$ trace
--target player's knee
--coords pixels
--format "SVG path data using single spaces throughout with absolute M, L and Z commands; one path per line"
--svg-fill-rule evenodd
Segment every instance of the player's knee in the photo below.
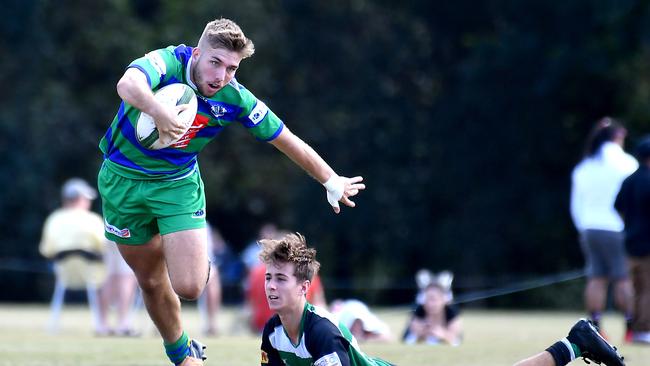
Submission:
M 138 276 L 137 281 L 140 288 L 145 292 L 157 291 L 160 287 L 164 285 L 164 280 L 160 278 L 153 276 L 148 276 L 144 277 Z
M 173 283 L 173 287 L 176 294 L 180 297 L 187 300 L 196 300 L 200 296 L 203 291 L 205 284 L 200 281 L 183 281 L 181 282 Z

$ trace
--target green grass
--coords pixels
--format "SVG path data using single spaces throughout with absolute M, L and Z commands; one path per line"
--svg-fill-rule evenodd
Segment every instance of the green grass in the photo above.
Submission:
M 137 323 L 144 331 L 144 336 L 136 338 L 98 338 L 93 336 L 90 324 L 90 314 L 86 307 L 65 306 L 61 321 L 61 330 L 57 335 L 46 334 L 45 327 L 48 317 L 48 308 L 43 305 L 0 305 L 0 366 L 83 365 L 93 366 L 168 365 L 160 341 L 143 311 L 137 318 Z M 443 366 L 467 365 L 496 366 L 510 365 L 522 358 L 538 353 L 558 339 L 565 336 L 569 328 L 581 314 L 561 312 L 477 311 L 466 311 L 462 314 L 465 331 L 464 343 L 458 347 L 416 345 L 406 346 L 396 341 L 386 344 L 363 344 L 362 349 L 368 354 L 381 357 L 402 366 L 438 365 Z M 184 304 L 184 319 L 189 333 L 208 345 L 208 359 L 206 366 L 215 365 L 224 366 L 259 365 L 259 337 L 246 333 L 237 322 L 236 308 L 226 308 L 221 315 L 220 336 L 209 338 L 200 336 L 198 315 L 193 304 Z M 627 361 L 627 365 L 650 365 L 650 347 L 646 346 L 622 344 L 620 348 Z M 376 309 L 379 316 L 387 322 L 396 334 L 400 334 L 407 318 L 406 309 Z M 613 343 L 620 343 L 623 333 L 621 317 L 608 313 L 603 322 Z

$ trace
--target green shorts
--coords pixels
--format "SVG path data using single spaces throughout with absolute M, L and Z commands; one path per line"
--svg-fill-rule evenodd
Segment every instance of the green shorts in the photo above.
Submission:
M 106 238 L 121 244 L 139 245 L 147 243 L 157 233 L 163 235 L 175 232 L 206 227 L 206 218 L 204 186 L 198 169 L 185 178 L 170 181 L 158 180 L 136 180 L 117 175 L 104 164 L 101 168 L 98 177 L 98 188 L 101 196 Z

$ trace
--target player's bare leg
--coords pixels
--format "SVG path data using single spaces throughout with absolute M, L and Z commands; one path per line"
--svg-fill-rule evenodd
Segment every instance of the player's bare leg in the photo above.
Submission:
M 200 229 L 186 230 L 164 235 L 162 239 L 164 253 L 173 290 L 181 297 L 185 299 L 193 300 L 199 297 L 203 291 L 208 280 L 209 268 L 209 263 L 206 246 L 207 238 L 207 228 Z
M 544 352 L 538 354 L 534 356 L 530 357 L 515 364 L 514 366 L 555 366 L 555 362 L 552 356 L 549 352 L 544 351 Z
M 164 259 L 161 238 L 157 235 L 145 245 L 132 246 L 128 245 L 119 245 L 120 252 L 135 274 L 141 289 L 145 306 L 150 317 L 166 343 L 175 342 L 182 335 L 182 328 L 180 316 L 180 301 L 172 288 Z
M 608 366 L 625 366 L 623 358 L 618 352 L 616 348 L 610 344 L 598 333 L 598 329 L 588 320 L 584 319 L 580 319 L 571 329 L 566 337 L 558 341 L 549 347 L 543 352 L 516 363 L 515 366 L 563 366 L 582 356 L 584 362 L 592 361 L 598 364 L 604 364 Z
M 588 279 L 587 284 L 585 288 L 584 295 L 586 309 L 592 321 L 599 327 L 600 317 L 605 308 L 609 279 L 601 277 L 593 277 Z

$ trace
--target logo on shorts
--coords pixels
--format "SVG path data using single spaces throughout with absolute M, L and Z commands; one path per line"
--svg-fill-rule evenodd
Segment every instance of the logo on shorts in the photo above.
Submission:
M 198 219 L 205 217 L 205 211 L 204 209 L 200 209 L 198 210 L 192 214 L 192 218 L 200 218 Z
M 120 229 L 110 224 L 105 220 L 105 231 L 109 233 L 117 236 L 121 238 L 129 238 L 131 237 L 129 228 Z

